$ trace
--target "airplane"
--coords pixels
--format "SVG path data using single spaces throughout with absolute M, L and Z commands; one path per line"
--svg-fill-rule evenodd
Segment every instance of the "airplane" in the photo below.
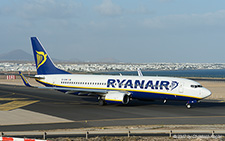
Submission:
M 163 100 L 164 103 L 169 100 L 178 101 L 187 101 L 186 106 L 189 110 L 191 108 L 192 104 L 196 103 L 205 98 L 209 97 L 211 93 L 208 89 L 204 88 L 201 84 L 195 81 L 189 79 L 181 78 L 170 77 L 148 76 L 143 76 L 143 75 L 140 69 L 138 69 L 138 76 L 121 75 L 104 75 L 76 74 L 72 74 L 56 67 L 52 60 L 43 46 L 37 37 L 31 37 L 31 41 L 35 63 L 36 65 L 37 73 L 34 77 L 36 81 L 44 85 L 46 87 L 36 87 L 43 89 L 53 89 L 62 92 L 66 94 L 71 94 L 81 96 L 98 96 L 99 105 L 105 105 L 109 103 L 117 103 L 127 105 L 132 99 L 145 100 Z M 30 84 L 21 72 L 19 73 L 26 87 L 35 87 L 30 85 Z

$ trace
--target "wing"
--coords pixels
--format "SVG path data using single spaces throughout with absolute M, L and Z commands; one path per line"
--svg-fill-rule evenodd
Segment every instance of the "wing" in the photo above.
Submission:
M 47 89 L 51 89 L 65 92 L 67 94 L 74 94 L 76 93 L 78 95 L 103 95 L 108 93 L 108 91 L 107 90 L 103 90 L 89 89 L 73 88 L 69 88 L 53 87 L 42 87 L 34 86 L 30 85 L 30 84 L 24 75 L 20 72 L 19 73 L 19 74 L 25 85 L 25 86 L 34 88 Z
M 20 75 L 25 85 L 25 86 L 34 88 L 47 89 L 51 89 L 61 91 L 67 94 L 75 94 L 81 96 L 86 95 L 90 96 L 92 95 L 96 96 L 96 95 L 100 96 L 100 100 L 99 98 L 100 104 L 102 100 L 104 101 L 103 104 L 106 102 L 109 103 L 118 103 L 127 104 L 129 102 L 131 93 L 130 92 L 122 91 L 114 91 L 90 89 L 73 88 L 57 87 L 39 87 L 31 86 L 27 79 L 24 76 L 20 71 L 19 73 Z

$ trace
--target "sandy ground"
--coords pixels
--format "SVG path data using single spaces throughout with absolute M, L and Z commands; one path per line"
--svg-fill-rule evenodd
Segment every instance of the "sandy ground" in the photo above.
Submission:
M 202 86 L 208 89 L 212 92 L 212 95 L 206 99 L 214 99 L 221 100 L 225 100 L 225 81 L 197 81 L 202 85 L 204 85 Z M 9 80 L 4 79 L 0 79 L 0 84 L 4 84 L 17 85 L 24 85 L 21 79 Z M 38 83 L 33 79 L 31 78 L 27 78 L 31 85 L 36 86 L 44 86 Z
M 0 79 L 0 84 L 4 84 L 15 85 L 24 85 L 24 84 L 21 78 L 19 78 L 14 80 Z M 44 86 L 40 84 L 35 81 L 35 79 L 29 78 L 28 78 L 27 79 L 31 85 L 36 86 Z
M 225 81 L 198 81 L 202 86 L 208 89 L 212 92 L 212 95 L 206 99 L 212 99 L 225 100 Z

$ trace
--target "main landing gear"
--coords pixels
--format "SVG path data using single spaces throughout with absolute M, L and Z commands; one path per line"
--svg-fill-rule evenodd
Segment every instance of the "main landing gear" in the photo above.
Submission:
M 105 100 L 103 99 L 101 98 L 103 97 L 98 97 L 99 102 L 98 100 L 100 106 L 103 106 L 107 104 Z
M 165 104 L 167 102 L 166 98 L 163 102 Z

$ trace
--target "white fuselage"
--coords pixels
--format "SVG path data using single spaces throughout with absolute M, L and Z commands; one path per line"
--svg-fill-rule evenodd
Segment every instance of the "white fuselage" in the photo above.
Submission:
M 42 77 L 45 79 L 35 79 L 39 82 L 47 86 L 54 87 L 70 88 L 85 89 L 104 90 L 111 91 L 125 91 L 129 92 L 132 96 L 132 98 L 141 99 L 163 99 L 186 100 L 194 100 L 194 99 L 198 100 L 203 99 L 211 95 L 210 91 L 203 87 L 197 82 L 188 79 L 168 77 L 136 76 L 125 76 L 103 75 L 89 75 L 67 74 L 61 75 L 36 75 L 36 77 Z

